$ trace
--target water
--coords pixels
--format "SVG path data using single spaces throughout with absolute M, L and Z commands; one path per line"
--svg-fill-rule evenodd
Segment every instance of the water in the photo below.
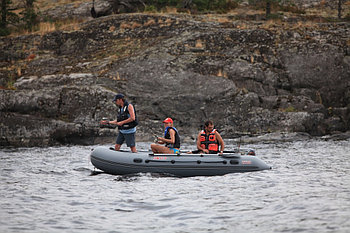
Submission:
M 273 166 L 273 170 L 208 177 L 176 178 L 145 174 L 127 177 L 104 174 L 93 175 L 93 167 L 89 161 L 89 156 L 92 146 L 85 147 L 81 146 L 65 147 L 5 149 L 0 151 L 1 190 L 0 195 L 0 232 L 260 232 L 350 232 L 350 141 L 330 141 L 311 140 L 285 143 L 245 145 L 254 148 L 261 159 Z M 138 149 L 148 149 L 149 143 L 138 143 Z M 188 145 L 188 149 L 194 148 Z

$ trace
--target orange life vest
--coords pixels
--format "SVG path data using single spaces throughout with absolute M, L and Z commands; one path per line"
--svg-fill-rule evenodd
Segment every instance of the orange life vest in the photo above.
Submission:
M 206 134 L 204 130 L 201 131 L 200 142 L 201 147 L 204 149 L 208 149 L 211 153 L 215 153 L 218 152 L 219 148 L 219 144 L 216 139 L 216 134 L 215 136 L 216 129 L 215 129 L 208 134 Z

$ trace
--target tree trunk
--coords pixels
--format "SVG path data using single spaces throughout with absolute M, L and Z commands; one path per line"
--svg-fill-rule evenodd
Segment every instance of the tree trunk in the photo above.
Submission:
M 7 24 L 7 19 L 6 21 L 7 15 L 7 0 L 1 0 L 1 17 L 0 28 L 5 28 Z
M 35 0 L 26 0 L 26 7 L 32 9 L 33 8 L 33 4 Z
M 341 19 L 342 15 L 341 16 L 342 12 L 342 0 L 338 0 L 338 18 Z
M 182 8 L 187 9 L 191 9 L 192 1 L 193 0 L 183 0 L 182 3 Z
M 270 16 L 271 12 L 271 1 L 270 0 L 266 0 L 266 18 L 268 18 Z

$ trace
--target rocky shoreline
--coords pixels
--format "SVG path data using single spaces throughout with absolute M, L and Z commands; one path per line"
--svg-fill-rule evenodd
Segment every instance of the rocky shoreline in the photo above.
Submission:
M 125 14 L 103 17 L 85 22 L 76 31 L 58 31 L 40 35 L 36 34 L 0 39 L 0 85 L 7 88 L 0 89 L 0 146 L 45 146 L 61 144 L 93 144 L 114 142 L 115 130 L 98 128 L 98 122 L 104 117 L 115 119 L 116 109 L 111 101 L 114 93 L 124 93 L 129 101 L 135 104 L 140 122 L 136 140 L 153 141 L 153 135 L 162 133 L 162 119 L 172 116 L 185 141 L 193 141 L 200 127 L 207 118 L 213 120 L 224 138 L 236 138 L 242 135 L 264 135 L 294 133 L 320 137 L 348 138 L 350 127 L 350 36 L 349 23 L 336 23 L 305 25 L 285 25 L 281 28 L 254 22 L 249 25 L 234 21 L 214 22 L 187 15 Z M 8 84 L 10 75 L 15 76 L 12 86 Z

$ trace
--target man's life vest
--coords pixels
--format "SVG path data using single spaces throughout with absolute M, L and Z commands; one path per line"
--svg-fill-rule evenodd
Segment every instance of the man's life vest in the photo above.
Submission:
M 123 107 L 119 107 L 119 113 L 118 111 L 117 121 L 119 122 L 128 119 L 130 116 L 130 114 L 128 110 L 129 103 L 126 100 Z M 124 130 L 133 128 L 137 126 L 138 125 L 138 121 L 137 119 L 135 106 L 132 107 L 134 107 L 135 119 L 134 121 L 121 125 L 123 126 L 118 126 L 119 131 L 120 130 Z
M 171 143 L 166 143 L 166 147 L 173 148 L 180 148 L 180 137 L 178 132 L 176 128 L 174 127 L 169 127 L 171 126 L 167 127 L 166 127 L 164 135 L 165 140 L 166 139 L 171 139 L 169 131 L 169 129 L 173 129 L 175 132 L 175 141 L 172 145 Z
M 215 136 L 216 129 L 212 129 L 214 130 L 212 131 L 208 134 L 203 130 L 201 131 L 200 140 L 200 146 L 204 149 L 208 149 L 210 153 L 217 153 L 219 149 L 219 144 L 216 139 L 216 134 Z

